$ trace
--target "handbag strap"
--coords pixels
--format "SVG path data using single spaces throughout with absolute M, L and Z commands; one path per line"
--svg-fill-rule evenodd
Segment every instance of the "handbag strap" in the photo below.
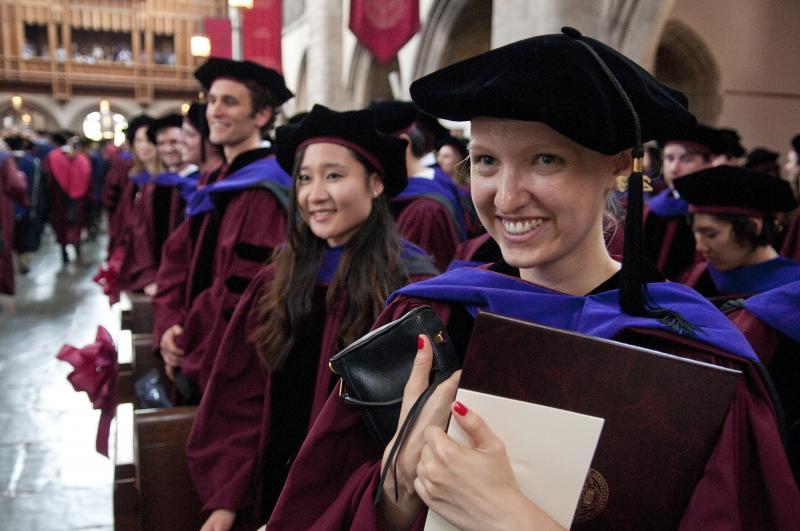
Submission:
M 398 405 L 402 403 L 402 398 L 403 397 L 387 401 L 376 401 L 372 402 L 368 401 L 364 401 L 357 399 L 351 397 L 347 395 L 342 395 L 342 398 L 346 404 L 362 407 L 387 407 L 394 406 Z
M 425 391 L 419 396 L 410 409 L 407 416 L 399 430 L 397 436 L 382 470 L 380 478 L 373 497 L 373 503 L 375 507 L 379 504 L 382 494 L 384 484 L 391 466 L 395 478 L 397 478 L 396 463 L 397 456 L 408 434 L 413 427 L 424 405 L 436 389 L 443 379 L 437 379 L 425 389 Z M 399 499 L 397 487 L 395 487 L 395 502 Z

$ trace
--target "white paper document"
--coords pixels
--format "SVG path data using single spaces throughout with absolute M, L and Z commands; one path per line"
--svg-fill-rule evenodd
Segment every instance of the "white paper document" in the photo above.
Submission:
M 497 436 L 504 442 L 518 484 L 522 492 L 565 529 L 570 527 L 603 425 L 603 419 L 573 412 L 466 390 L 459 389 L 455 398 L 480 415 Z M 431 510 L 428 515 L 424 531 L 446 531 L 458 529 Z M 448 435 L 464 446 L 470 447 L 474 446 L 469 438 L 459 427 L 455 420 L 450 420 Z

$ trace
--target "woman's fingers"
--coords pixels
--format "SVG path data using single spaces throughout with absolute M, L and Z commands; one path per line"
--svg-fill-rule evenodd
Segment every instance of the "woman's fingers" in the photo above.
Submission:
M 457 401 L 452 404 L 453 417 L 461 428 L 470 438 L 473 442 L 476 449 L 497 451 L 504 450 L 504 444 L 487 425 L 481 416 L 470 410 L 466 406 L 460 402 Z
M 418 343 L 417 345 L 418 349 L 415 357 L 410 375 L 404 388 L 403 401 L 401 409 L 400 424 L 404 420 L 410 408 L 417 399 L 422 393 L 428 387 L 433 358 L 432 350 L 429 339 L 424 335 L 419 335 L 417 339 Z

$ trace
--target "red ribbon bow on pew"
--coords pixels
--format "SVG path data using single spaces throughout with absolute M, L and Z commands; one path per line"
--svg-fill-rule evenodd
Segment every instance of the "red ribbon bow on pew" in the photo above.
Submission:
M 118 247 L 111 255 L 106 263 L 105 261 L 99 266 L 98 271 L 93 278 L 93 281 L 102 287 L 104 294 L 108 296 L 110 304 L 112 305 L 119 301 L 120 291 L 118 281 L 118 276 L 123 256 L 122 248 Z
M 56 356 L 60 360 L 70 363 L 74 369 L 67 377 L 74 389 L 78 392 L 85 391 L 93 405 L 94 409 L 102 410 L 96 438 L 96 450 L 108 458 L 108 444 L 111 420 L 115 417 L 116 405 L 117 352 L 110 334 L 104 327 L 98 326 L 95 342 L 78 349 L 70 345 L 64 345 Z

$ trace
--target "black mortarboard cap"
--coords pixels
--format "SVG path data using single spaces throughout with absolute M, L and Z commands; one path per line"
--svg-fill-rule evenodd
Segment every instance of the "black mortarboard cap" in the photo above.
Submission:
M 417 120 L 417 124 L 431 132 L 437 140 L 440 139 L 450 137 L 450 131 L 440 123 L 436 117 L 424 112 L 419 112 Z
M 726 152 L 727 140 L 726 134 L 715 128 L 703 124 L 697 123 L 678 128 L 674 130 L 669 134 L 658 138 L 659 144 L 663 147 L 670 143 L 676 142 L 694 144 L 701 148 L 706 148 L 710 154 L 723 154 Z
M 723 151 L 722 154 L 732 157 L 739 158 L 743 156 L 746 152 L 741 143 L 741 138 L 739 134 L 735 129 L 727 128 L 718 129 L 721 139 Z
M 293 115 L 293 116 L 288 119 L 287 123 L 290 125 L 295 125 L 301 122 L 309 114 L 307 111 L 303 111 L 305 112 L 300 112 Z
M 780 171 L 778 161 L 779 153 L 762 147 L 759 147 L 754 149 L 747 154 L 746 161 L 743 167 L 759 171 L 777 175 Z
M 126 138 L 130 144 L 133 144 L 136 132 L 139 128 L 144 127 L 148 127 L 153 123 L 154 119 L 148 115 L 143 114 L 133 118 L 128 124 L 127 128 L 125 130 L 125 134 Z
M 419 111 L 417 107 L 413 102 L 403 101 L 374 101 L 368 105 L 367 110 L 371 111 L 374 117 L 375 125 L 379 131 L 386 134 L 393 135 L 403 132 L 413 125 L 417 120 L 419 115 Z
M 294 168 L 296 152 L 302 147 L 316 141 L 337 143 L 353 150 L 373 164 L 381 173 L 386 196 L 391 197 L 405 189 L 407 182 L 405 159 L 406 141 L 380 132 L 376 128 L 372 112 L 368 110 L 337 112 L 320 105 L 315 105 L 305 118 L 297 124 L 279 127 L 276 131 L 277 157 L 279 163 L 290 175 Z
M 675 180 L 675 187 L 681 197 L 690 204 L 690 211 L 711 213 L 752 215 L 795 210 L 798 205 L 788 182 L 771 174 L 743 167 L 722 165 L 692 173 Z
M 238 61 L 215 57 L 208 60 L 195 71 L 195 76 L 207 92 L 215 79 L 223 77 L 244 81 L 252 81 L 267 90 L 272 97 L 272 103 L 277 106 L 282 104 L 295 95 L 286 86 L 284 76 L 272 69 L 251 61 Z
M 462 121 L 481 116 L 543 122 L 582 146 L 606 154 L 614 154 L 634 146 L 636 142 L 668 136 L 671 131 L 694 124 L 696 118 L 686 109 L 687 101 L 683 94 L 660 83 L 641 67 L 613 49 L 570 28 L 563 28 L 563 34 L 538 36 L 507 45 L 459 62 L 416 80 L 410 87 L 412 98 L 420 109 L 440 118 Z M 582 43 L 588 45 L 609 68 L 637 112 L 641 126 L 641 138 L 637 139 L 630 110 L 602 67 Z
M 183 117 L 178 114 L 169 114 L 154 120 L 153 121 L 148 128 L 147 135 L 151 143 L 156 144 L 157 135 L 160 130 L 170 128 L 176 128 L 180 129 L 182 127 Z
M 694 125 L 697 119 L 687 110 L 688 101 L 683 94 L 660 83 L 644 69 L 617 51 L 566 26 L 560 34 L 538 36 L 504 46 L 454 64 L 416 80 L 410 87 L 411 97 L 421 110 L 441 118 L 464 122 L 480 116 L 542 122 L 585 148 L 611 155 L 633 147 L 634 163 L 628 186 L 625 238 L 621 275 L 620 306 L 625 313 L 657 318 L 679 333 L 691 335 L 693 326 L 675 312 L 655 306 L 647 295 L 645 279 L 646 264 L 642 252 L 643 185 L 642 174 L 643 141 L 668 137 L 676 130 Z
M 206 115 L 207 104 L 204 102 L 193 102 L 190 106 L 186 114 L 183 119 L 189 122 L 200 134 L 206 141 L 209 137 L 210 132 L 208 122 Z
M 54 144 L 59 147 L 67 144 L 68 138 L 63 132 L 59 132 L 51 134 L 51 138 Z

